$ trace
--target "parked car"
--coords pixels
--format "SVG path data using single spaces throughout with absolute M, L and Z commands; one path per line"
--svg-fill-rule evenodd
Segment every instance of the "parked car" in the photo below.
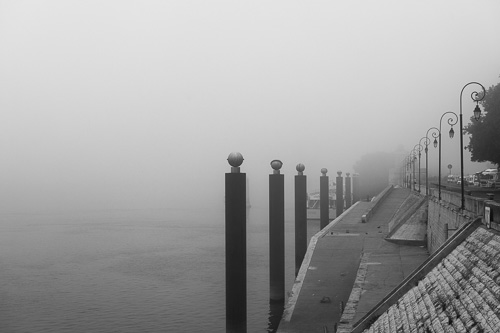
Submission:
M 500 174 L 499 174 L 497 169 L 486 169 L 486 170 L 482 172 L 482 180 L 484 180 L 484 187 L 500 187 Z
M 456 181 L 456 176 L 452 175 L 448 175 L 450 176 L 447 176 L 447 182 L 450 183 L 455 183 Z

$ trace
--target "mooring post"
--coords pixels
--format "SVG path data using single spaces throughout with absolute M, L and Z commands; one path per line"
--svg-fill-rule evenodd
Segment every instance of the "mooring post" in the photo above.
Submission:
M 347 209 L 351 207 L 352 203 L 351 183 L 351 180 L 350 173 L 348 172 L 346 173 L 345 182 L 345 208 Z
M 343 212 L 344 206 L 344 188 L 343 183 L 342 172 L 338 170 L 336 180 L 336 217 L 340 216 Z
M 322 174 L 320 178 L 320 231 L 329 224 L 329 177 L 326 175 L 328 171 L 326 168 L 322 168 L 321 171 Z
M 284 175 L 279 173 L 283 163 L 278 160 L 274 160 L 270 163 L 274 173 L 269 175 L 269 230 L 270 266 L 270 302 L 284 302 L 285 296 L 285 287 L 284 283 L 285 279 L 284 248 Z
M 295 167 L 299 174 L 295 176 L 295 276 L 297 276 L 299 270 L 306 252 L 307 250 L 307 195 L 306 176 L 302 174 L 306 167 L 302 164 L 299 164 Z
M 360 196 L 359 179 L 359 174 L 354 173 L 352 178 L 353 202 L 354 203 L 358 202 L 360 200 Z
M 243 161 L 243 156 L 239 153 L 232 152 L 228 157 L 228 161 L 231 166 L 231 173 L 225 173 L 225 236 L 226 274 L 226 332 L 247 332 L 247 292 L 246 269 L 246 173 L 240 173 L 240 166 Z

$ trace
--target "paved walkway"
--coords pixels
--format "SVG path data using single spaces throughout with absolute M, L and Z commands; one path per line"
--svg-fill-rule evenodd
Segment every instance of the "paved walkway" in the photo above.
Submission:
M 334 327 L 340 322 L 343 309 L 345 308 L 343 322 L 353 324 L 358 320 L 427 258 L 428 254 L 426 248 L 394 244 L 384 240 L 388 233 L 388 222 L 409 194 L 409 190 L 396 188 L 383 200 L 375 213 L 367 223 L 361 223 L 361 216 L 375 204 L 366 202 L 359 202 L 353 207 L 325 228 L 317 238 L 317 243 L 311 242 L 306 258 L 294 286 L 293 293 L 277 332 L 325 332 L 326 327 L 330 333 L 334 331 Z

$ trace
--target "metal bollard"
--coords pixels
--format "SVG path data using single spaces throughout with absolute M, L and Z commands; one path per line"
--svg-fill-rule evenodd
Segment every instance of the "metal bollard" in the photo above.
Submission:
M 231 153 L 228 158 L 228 161 L 231 166 L 231 173 L 225 173 L 225 195 L 226 199 L 225 208 L 225 230 L 226 278 L 226 332 L 247 332 L 247 292 L 246 269 L 246 173 L 240 173 L 240 166 L 243 161 L 243 156 L 239 153 Z
M 346 209 L 350 208 L 352 204 L 352 199 L 351 184 L 351 180 L 350 173 L 346 173 L 345 182 L 345 203 Z
M 357 174 L 353 174 L 352 181 L 352 187 L 353 199 L 353 203 L 355 203 L 359 201 L 360 199 L 360 187 L 359 180 L 360 182 L 359 175 Z
M 302 174 L 306 167 L 302 164 L 299 164 L 295 167 L 299 174 L 295 176 L 295 277 L 297 275 L 307 250 L 307 181 L 306 176 Z
M 270 302 L 284 302 L 285 297 L 284 270 L 285 272 L 284 255 L 284 177 L 280 172 L 283 162 L 274 159 L 271 163 L 272 168 L 274 169 L 273 174 L 269 175 L 269 237 L 270 259 Z
M 329 224 L 329 185 L 328 183 L 330 178 L 326 175 L 328 171 L 326 168 L 322 168 L 321 171 L 322 175 L 320 178 L 320 231 Z
M 336 217 L 340 216 L 343 212 L 344 206 L 344 191 L 342 174 L 341 170 L 337 172 L 336 183 Z

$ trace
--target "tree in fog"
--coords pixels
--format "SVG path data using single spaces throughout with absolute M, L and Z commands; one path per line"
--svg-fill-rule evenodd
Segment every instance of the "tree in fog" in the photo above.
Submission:
M 387 187 L 389 183 L 389 170 L 394 167 L 394 155 L 389 153 L 381 152 L 376 153 L 372 153 L 362 156 L 360 160 L 356 162 L 353 168 L 360 178 L 360 195 L 362 199 L 368 196 L 372 197 L 380 193 L 383 189 Z
M 464 130 L 471 135 L 469 144 L 466 148 L 471 152 L 471 161 L 482 162 L 488 161 L 497 165 L 497 167 L 500 166 L 500 83 L 495 86 L 491 86 L 487 91 L 484 99 L 481 103 L 484 108 L 484 111 L 479 121 L 472 119 L 470 124 Z

